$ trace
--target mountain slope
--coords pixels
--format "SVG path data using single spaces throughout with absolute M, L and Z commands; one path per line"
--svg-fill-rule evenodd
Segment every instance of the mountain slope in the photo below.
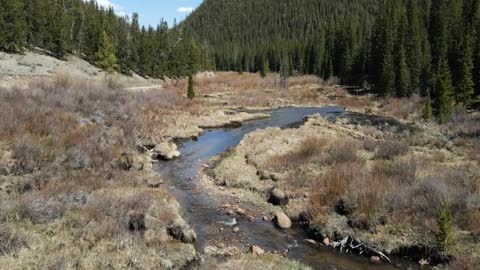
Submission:
M 301 72 L 330 76 L 329 64 L 342 62 L 328 59 L 348 47 L 353 57 L 361 53 L 361 45 L 368 38 L 374 19 L 374 14 L 380 0 L 360 0 L 356 1 L 342 0 L 338 1 L 326 0 L 307 0 L 289 1 L 267 0 L 206 0 L 183 24 L 186 31 L 196 34 L 201 40 L 208 41 L 214 52 L 216 60 L 217 68 L 244 71 L 256 71 L 263 67 L 264 63 L 268 60 L 268 67 L 278 70 L 281 60 L 290 62 L 290 69 L 295 69 Z M 343 67 L 339 66 L 332 67 L 339 71 Z M 343 46 L 334 46 L 335 41 L 339 45 Z

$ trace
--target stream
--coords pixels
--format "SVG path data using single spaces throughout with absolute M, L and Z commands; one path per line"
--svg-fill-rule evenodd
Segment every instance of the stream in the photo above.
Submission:
M 368 262 L 368 258 L 354 255 L 342 254 L 334 250 L 324 247 L 316 247 L 303 242 L 306 237 L 304 230 L 298 226 L 294 226 L 290 229 L 284 230 L 277 229 L 270 221 L 264 221 L 259 216 L 252 222 L 240 217 L 236 217 L 240 231 L 236 233 L 232 232 L 232 228 L 225 224 L 232 221 L 232 216 L 229 216 L 219 208 L 225 203 L 238 204 L 233 197 L 219 196 L 212 196 L 198 187 L 197 173 L 203 164 L 213 157 L 222 153 L 228 149 L 237 145 L 245 135 L 256 130 L 271 127 L 289 128 L 301 125 L 305 117 L 310 115 L 319 114 L 327 119 L 332 120 L 339 116 L 347 115 L 343 107 L 297 108 L 287 107 L 264 112 L 271 114 L 271 118 L 250 121 L 243 123 L 241 127 L 232 129 L 211 129 L 194 140 L 187 141 L 178 146 L 182 157 L 172 161 L 161 161 L 156 166 L 156 171 L 163 177 L 185 212 L 183 216 L 196 232 L 197 238 L 195 245 L 198 252 L 202 252 L 206 246 L 213 246 L 219 242 L 247 247 L 254 244 L 259 246 L 267 251 L 277 251 L 281 254 L 288 248 L 287 256 L 310 266 L 314 269 L 353 269 L 357 270 L 376 269 L 388 270 L 393 269 L 413 269 L 418 268 L 415 264 L 396 258 L 392 259 L 392 264 L 373 265 Z M 248 210 L 248 204 L 243 203 L 242 208 Z

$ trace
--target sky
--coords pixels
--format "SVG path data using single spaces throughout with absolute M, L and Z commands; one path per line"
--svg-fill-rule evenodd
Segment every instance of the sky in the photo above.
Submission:
M 96 0 L 101 6 L 113 6 L 117 14 L 121 16 L 128 15 L 131 17 L 132 12 L 137 12 L 140 17 L 140 23 L 146 26 L 151 25 L 156 26 L 159 22 L 161 18 L 164 18 L 168 23 L 171 26 L 175 18 L 176 18 L 178 22 L 182 20 L 191 12 L 200 5 L 203 0 Z

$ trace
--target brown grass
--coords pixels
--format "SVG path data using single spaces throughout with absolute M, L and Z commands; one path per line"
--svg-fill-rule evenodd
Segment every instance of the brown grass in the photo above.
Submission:
M 421 97 L 417 95 L 407 98 L 389 98 L 382 101 L 382 108 L 381 110 L 385 115 L 394 116 L 398 118 L 406 120 L 410 118 L 416 119 L 420 119 L 422 115 L 423 105 L 423 101 Z
M 22 247 L 27 245 L 27 243 L 24 236 L 18 233 L 13 231 L 10 227 L 5 224 L 0 224 L 0 256 L 15 253 L 19 249 Z
M 401 142 L 393 141 L 385 141 L 381 143 L 380 143 L 376 152 L 375 157 L 378 159 L 382 159 L 391 160 L 398 156 L 406 154 L 409 150 L 409 146 L 406 144 Z
M 296 149 L 287 153 L 282 155 L 278 155 L 271 157 L 269 161 L 264 165 L 268 168 L 275 168 L 279 169 L 284 168 L 295 166 L 302 164 L 317 158 L 321 155 L 326 145 L 329 143 L 327 139 L 319 137 L 308 137 L 300 143 Z
M 350 162 L 354 162 L 358 160 L 357 153 L 359 148 L 357 143 L 352 140 L 343 140 L 339 139 L 331 143 L 329 148 L 327 150 L 327 156 L 325 160 L 326 164 L 336 164 Z

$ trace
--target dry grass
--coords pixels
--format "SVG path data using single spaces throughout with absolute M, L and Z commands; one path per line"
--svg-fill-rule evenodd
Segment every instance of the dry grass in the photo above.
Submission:
M 406 154 L 409 150 L 409 146 L 406 144 L 401 142 L 393 141 L 385 141 L 381 143 L 380 143 L 376 152 L 375 155 L 376 158 L 379 159 L 393 160 L 395 157 Z
M 332 142 L 327 150 L 327 156 L 325 160 L 326 164 L 339 164 L 349 162 L 354 162 L 358 160 L 357 153 L 359 148 L 357 142 L 353 140 L 345 140 L 339 139 Z
M 411 118 L 416 119 L 420 119 L 424 105 L 423 106 L 423 101 L 421 97 L 417 95 L 407 98 L 392 98 L 386 99 L 382 101 L 382 106 L 381 110 L 383 114 L 396 117 L 400 119 L 407 120 Z
M 89 254 L 101 253 L 107 243 L 110 260 L 128 252 L 119 248 L 125 240 L 133 237 L 144 250 L 150 252 L 142 233 L 133 232 L 146 230 L 144 217 L 154 201 L 144 189 L 146 172 L 130 169 L 132 156 L 141 157 L 137 151 L 140 134 L 145 137 L 156 136 L 163 130 L 177 123 L 171 120 L 180 115 L 197 115 L 202 101 L 191 101 L 182 95 L 183 91 L 179 89 L 166 89 L 160 92 L 128 92 L 114 81 L 98 82 L 75 80 L 67 74 L 59 74 L 53 78 L 32 82 L 28 89 L 0 89 L 0 145 L 11 153 L 12 167 L 1 171 L 10 174 L 1 179 L 1 183 L 12 187 L 13 192 L 7 193 L 0 189 L 0 223 L 9 224 L 0 226 L 0 253 L 14 253 L 24 242 L 20 236 L 7 228 L 25 227 L 30 237 L 24 243 L 35 247 L 22 255 L 21 262 L 35 268 L 56 267 L 65 267 L 71 262 L 64 258 L 52 259 L 60 244 L 64 245 L 61 250 L 73 250 L 78 247 L 75 257 L 85 257 Z M 166 222 L 172 222 L 174 209 L 167 207 L 156 214 L 164 223 L 158 224 L 152 229 L 161 231 Z M 169 198 L 168 194 L 156 188 L 155 201 L 162 201 Z M 39 249 L 43 251 L 33 264 L 27 260 Z M 52 239 L 50 235 L 68 235 L 62 243 Z M 161 252 L 166 255 L 185 250 L 172 248 Z M 39 257 L 45 258 L 45 263 L 37 261 Z M 148 265 L 147 259 L 137 265 Z M 79 267 L 87 267 L 84 261 Z M 88 248 L 81 246 L 88 242 Z
M 26 243 L 26 242 L 23 235 L 13 231 L 8 225 L 0 223 L 0 256 L 9 254 L 14 253 L 19 249 L 27 244 Z

